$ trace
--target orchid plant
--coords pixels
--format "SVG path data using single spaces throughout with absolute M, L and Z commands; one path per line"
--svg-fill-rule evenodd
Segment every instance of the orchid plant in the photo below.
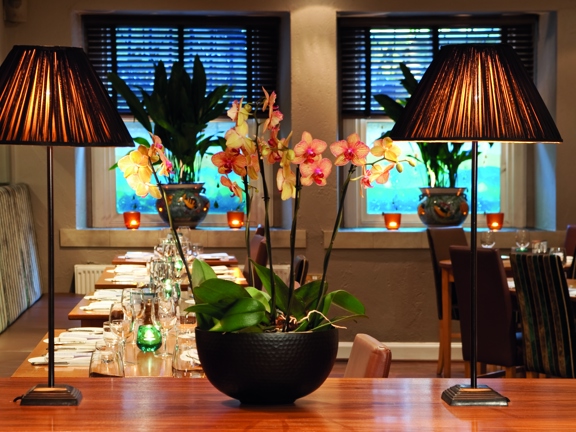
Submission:
M 233 102 L 228 115 L 236 124 L 225 135 L 227 149 L 214 155 L 211 159 L 222 175 L 221 184 L 242 201 L 246 196 L 246 241 L 248 257 L 250 253 L 250 211 L 255 189 L 253 182 L 261 176 L 265 213 L 264 227 L 267 247 L 269 269 L 252 262 L 253 268 L 262 281 L 264 292 L 252 287 L 245 288 L 233 282 L 217 278 L 210 266 L 200 260 L 194 260 L 192 275 L 193 292 L 196 304 L 186 310 L 196 313 L 199 329 L 224 332 L 315 331 L 328 328 L 343 320 L 366 316 L 364 306 L 356 297 L 344 290 L 328 292 L 327 271 L 334 242 L 342 220 L 344 201 L 350 182 L 358 179 L 364 188 L 373 187 L 373 183 L 386 184 L 393 168 L 402 173 L 404 161 L 414 166 L 412 159 L 400 159 L 401 151 L 388 137 L 376 141 L 371 149 L 354 133 L 345 140 L 334 142 L 329 148 L 335 159 L 333 163 L 322 155 L 329 146 L 326 142 L 315 138 L 308 132 L 303 132 L 301 140 L 291 148 L 290 144 L 292 133 L 283 139 L 279 137 L 283 116 L 276 104 L 276 93 L 264 90 L 264 97 L 252 104 L 243 104 L 243 100 Z M 264 164 L 277 165 L 276 184 L 283 200 L 293 199 L 293 214 L 290 238 L 290 261 L 294 263 L 295 239 L 302 188 L 315 185 L 321 187 L 325 186 L 334 166 L 350 166 L 340 194 L 331 241 L 324 258 L 322 279 L 296 287 L 293 263 L 287 285 L 274 273 L 268 205 L 270 198 Z M 348 315 L 327 318 L 332 306 L 341 307 Z M 257 132 L 253 138 L 248 134 L 248 118 L 254 118 Z M 234 172 L 243 179 L 241 184 L 229 177 Z M 370 152 L 377 158 L 372 163 L 365 160 Z M 259 110 L 264 113 L 263 119 L 258 116 Z M 356 175 L 357 169 L 361 169 L 361 175 Z

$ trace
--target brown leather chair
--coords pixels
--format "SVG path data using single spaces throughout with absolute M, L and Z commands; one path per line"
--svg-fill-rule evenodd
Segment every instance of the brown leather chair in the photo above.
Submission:
M 498 249 L 478 249 L 477 254 L 477 357 L 478 366 L 495 365 L 505 368 L 505 377 L 515 377 L 517 367 L 523 365 L 521 350 L 522 333 L 518 332 L 508 283 L 503 264 Z M 461 333 L 463 359 L 467 362 L 466 373 L 469 377 L 470 370 L 471 340 L 471 251 L 469 247 L 459 246 L 450 246 L 450 253 L 458 302 Z
M 294 260 L 294 267 L 295 281 L 301 286 L 305 284 L 306 279 L 308 271 L 309 263 L 307 259 L 304 255 L 297 255 Z
M 260 289 L 262 288 L 262 282 L 255 272 L 253 272 L 253 281 L 250 277 L 250 266 L 252 266 L 250 259 L 259 264 L 264 266 L 267 265 L 268 257 L 266 245 L 266 240 L 263 234 L 255 234 L 250 241 L 250 257 L 246 257 L 243 270 L 243 276 L 247 279 L 248 285 Z
M 431 255 L 434 277 L 439 325 L 439 342 L 440 346 L 437 370 L 437 374 L 440 375 L 444 368 L 443 348 L 448 344 L 451 344 L 452 339 L 459 339 L 461 335 L 452 333 L 448 334 L 443 334 L 441 323 L 444 311 L 442 309 L 442 284 L 441 269 L 439 265 L 440 261 L 450 259 L 449 247 L 452 245 L 467 246 L 467 240 L 463 229 L 459 227 L 428 227 L 427 234 Z M 458 310 L 457 295 L 455 291 L 454 284 L 451 284 L 452 298 L 452 308 L 449 312 L 453 320 L 459 320 Z
M 391 351 L 388 347 L 371 336 L 366 334 L 359 333 L 355 336 L 350 355 L 344 374 L 344 378 L 384 378 L 388 377 L 392 358 Z

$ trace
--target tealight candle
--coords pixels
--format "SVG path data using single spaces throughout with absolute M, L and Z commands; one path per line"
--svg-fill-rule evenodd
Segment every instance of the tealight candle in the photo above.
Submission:
M 139 228 L 140 224 L 140 212 L 136 211 L 128 211 L 123 213 L 124 221 L 126 228 L 135 230 Z
M 496 231 L 501 229 L 503 225 L 504 219 L 504 213 L 499 212 L 501 213 L 487 213 L 486 216 L 486 220 L 487 226 L 490 230 L 494 230 Z
M 395 230 L 399 229 L 401 222 L 401 214 L 399 213 L 383 213 L 384 221 L 385 225 L 388 230 Z
M 243 227 L 244 223 L 244 212 L 240 211 L 228 211 L 227 214 L 227 219 L 229 227 L 233 229 Z

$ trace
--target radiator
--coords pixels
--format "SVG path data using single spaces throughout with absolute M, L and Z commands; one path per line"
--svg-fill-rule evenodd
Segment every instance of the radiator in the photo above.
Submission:
M 103 272 L 105 268 L 110 267 L 110 265 L 98 264 L 77 264 L 74 266 L 75 288 L 75 293 L 80 294 L 86 294 L 94 292 L 95 283 Z

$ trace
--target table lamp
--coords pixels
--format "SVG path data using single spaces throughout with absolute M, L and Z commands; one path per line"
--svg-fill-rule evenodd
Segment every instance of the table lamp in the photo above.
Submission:
M 444 46 L 430 65 L 389 136 L 396 141 L 429 142 L 472 142 L 471 197 L 471 365 L 471 385 L 456 385 L 443 392 L 442 399 L 450 405 L 507 405 L 509 400 L 487 386 L 477 384 L 477 234 L 478 142 L 537 143 L 560 143 L 562 139 L 550 114 L 530 77 L 512 47 L 504 44 L 467 44 Z
M 82 49 L 72 47 L 14 46 L 0 67 L 0 144 L 27 145 L 38 145 L 47 147 L 48 241 L 48 340 L 48 383 L 36 385 L 21 397 L 21 405 L 78 405 L 82 397 L 81 392 L 70 385 L 54 385 L 54 220 L 53 197 L 53 146 L 90 147 L 133 147 L 133 141 L 102 83 Z

